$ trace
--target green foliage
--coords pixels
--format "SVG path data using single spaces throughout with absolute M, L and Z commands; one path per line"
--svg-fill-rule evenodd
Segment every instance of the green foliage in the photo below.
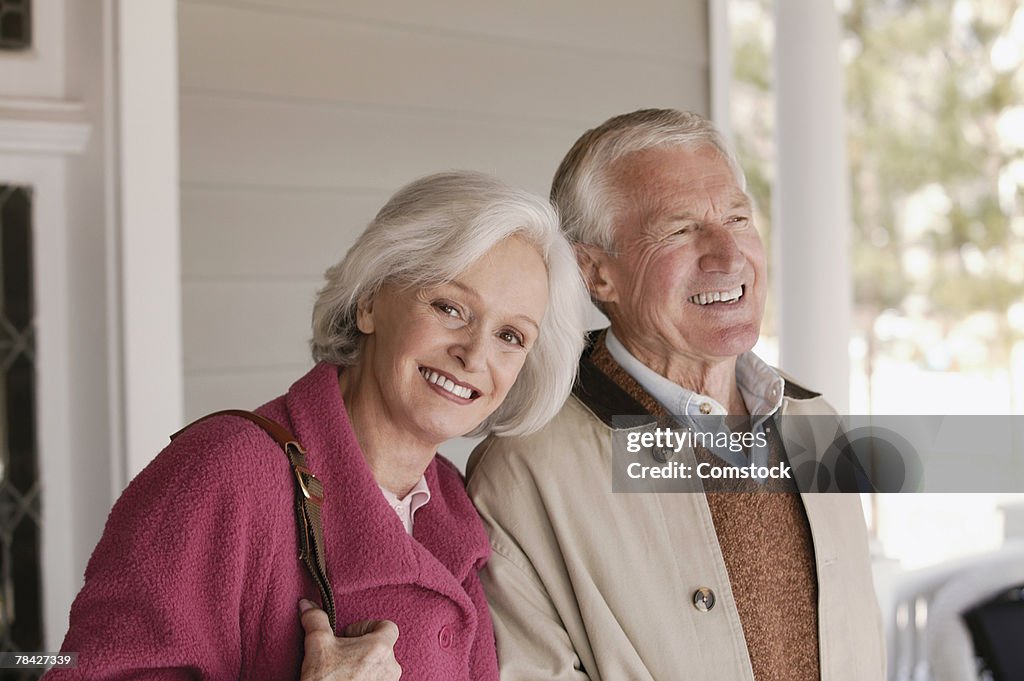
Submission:
M 851 251 L 857 319 L 870 321 L 880 310 L 895 309 L 909 317 L 923 313 L 952 327 L 974 311 L 990 311 L 1003 321 L 1003 351 L 1014 338 L 1005 317 L 1010 306 L 1024 299 L 1024 288 L 1005 270 L 1024 267 L 1011 259 L 1022 239 L 1009 228 L 1012 217 L 1024 209 L 1020 187 L 1000 201 L 1000 176 L 1010 163 L 1024 158 L 1023 150 L 1010 148 L 1000 137 L 998 121 L 1007 108 L 1024 106 L 1024 80 L 1014 68 L 999 72 L 992 64 L 993 45 L 1000 39 L 1024 40 L 1007 32 L 1015 12 L 1024 12 L 1020 0 L 849 0 L 841 17 L 853 225 Z M 770 49 L 754 30 L 742 30 L 734 57 L 735 75 L 743 96 L 771 108 Z M 752 194 L 764 211 L 770 210 L 772 154 L 740 120 L 735 127 Z M 930 265 L 910 276 L 902 253 L 909 247 L 928 254 Z M 763 0 L 748 0 L 748 4 L 761 10 L 763 21 L 771 21 L 770 5 Z M 927 297 L 927 310 L 922 313 L 921 296 Z
M 956 318 L 961 318 L 975 311 L 989 311 L 1004 314 L 1008 307 L 1024 297 L 1024 287 L 1013 283 L 998 275 L 972 276 L 960 271 L 953 273 L 947 273 L 941 278 L 936 279 L 931 283 L 930 298 L 937 307 L 950 313 Z

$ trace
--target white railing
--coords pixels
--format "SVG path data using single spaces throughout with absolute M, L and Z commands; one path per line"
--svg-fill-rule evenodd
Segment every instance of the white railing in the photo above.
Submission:
M 959 616 L 964 610 L 994 595 L 1004 588 L 1024 582 L 1024 540 L 1008 541 L 1000 550 L 952 561 L 924 569 L 904 572 L 895 571 L 891 564 L 879 563 L 876 567 L 875 581 L 886 629 L 889 681 L 977 681 L 969 632 Z

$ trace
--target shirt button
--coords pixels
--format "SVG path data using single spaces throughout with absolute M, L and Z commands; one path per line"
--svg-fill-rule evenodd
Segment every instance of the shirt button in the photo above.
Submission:
M 707 415 L 711 413 L 712 408 L 709 402 L 704 402 L 699 405 L 699 410 L 703 415 Z
M 665 447 L 657 447 L 652 451 L 652 455 L 655 460 L 661 463 L 666 463 L 674 457 L 674 452 L 672 449 Z
M 693 597 L 693 603 L 695 608 L 702 612 L 708 612 L 713 608 L 716 602 L 716 598 L 713 591 L 709 588 L 705 587 L 701 587 L 694 592 Z
M 451 647 L 453 638 L 452 632 L 449 627 L 446 625 L 439 630 L 438 638 L 439 644 L 442 649 L 447 649 Z

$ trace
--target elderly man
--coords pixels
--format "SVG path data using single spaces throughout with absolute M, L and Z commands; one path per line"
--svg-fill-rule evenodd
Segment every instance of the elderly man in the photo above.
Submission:
M 882 632 L 871 576 L 864 522 L 857 494 L 800 494 L 794 482 L 775 484 L 771 491 L 615 494 L 612 485 L 613 453 L 624 427 L 615 417 L 640 414 L 676 419 L 717 415 L 762 434 L 781 416 L 835 414 L 823 398 L 768 366 L 750 351 L 758 338 L 767 290 L 766 259 L 739 167 L 714 125 L 695 114 L 670 110 L 644 110 L 616 117 L 583 135 L 564 158 L 551 189 L 595 301 L 610 319 L 611 327 L 595 337 L 581 360 L 578 384 L 556 419 L 540 432 L 525 438 L 492 438 L 479 445 L 469 464 L 469 490 L 489 529 L 493 554 L 483 579 L 494 618 L 502 679 L 670 680 L 737 681 L 882 680 L 884 676 Z M 768 461 L 786 462 L 784 440 L 769 436 Z M 730 465 L 698 446 L 696 459 Z

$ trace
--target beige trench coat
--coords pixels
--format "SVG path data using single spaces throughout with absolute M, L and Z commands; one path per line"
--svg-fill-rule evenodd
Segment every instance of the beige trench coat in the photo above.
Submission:
M 581 385 L 552 422 L 538 433 L 522 438 L 489 438 L 476 449 L 468 465 L 468 488 L 489 532 L 493 554 L 482 577 L 494 620 L 502 680 L 643 681 L 647 680 L 754 681 L 740 621 L 704 493 L 621 494 L 611 492 L 612 422 L 617 406 L 597 389 L 587 389 L 588 375 L 581 367 Z M 819 644 L 822 681 L 884 681 L 883 629 L 873 586 L 864 521 L 858 494 L 809 493 L 801 494 L 813 538 L 819 587 Z M 787 381 L 782 415 L 835 414 L 824 399 Z M 693 606 L 694 592 L 703 586 L 714 590 L 717 606 L 704 613 Z

